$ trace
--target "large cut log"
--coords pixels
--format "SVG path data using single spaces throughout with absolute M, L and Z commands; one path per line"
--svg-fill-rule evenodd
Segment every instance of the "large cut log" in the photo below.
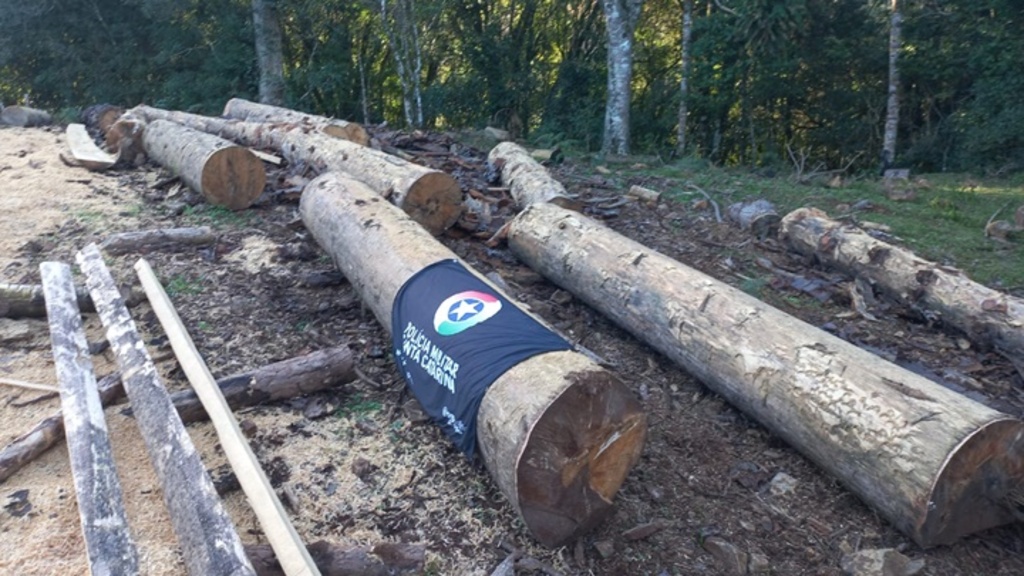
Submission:
M 0 124 L 23 127 L 34 127 L 47 125 L 51 123 L 52 119 L 49 113 L 45 111 L 29 107 L 15 105 L 4 107 L 0 113 Z
M 295 110 L 271 105 L 258 103 L 238 98 L 232 98 L 226 103 L 223 113 L 223 117 L 250 122 L 267 122 L 293 124 L 299 124 L 321 132 L 329 136 L 346 140 L 365 146 L 369 143 L 369 136 L 366 130 L 359 124 L 321 116 L 303 113 Z
M 554 547 L 596 526 L 611 510 L 613 497 L 640 454 L 646 431 L 646 418 L 635 399 L 617 378 L 582 354 L 569 350 L 538 354 L 513 366 L 494 381 L 484 396 L 478 413 L 477 440 L 487 469 L 538 541 Z M 299 206 L 304 222 L 316 240 L 327 251 L 386 329 L 392 326 L 392 305 L 399 290 L 409 278 L 430 264 L 458 258 L 408 218 L 361 183 L 330 172 L 308 183 Z
M 552 177 L 544 166 L 535 160 L 526 149 L 513 142 L 502 142 L 493 148 L 488 156 L 488 162 L 500 170 L 501 182 L 508 187 L 517 207 L 524 208 L 535 203 L 547 202 L 568 208 L 578 209 L 578 203 L 570 197 L 563 185 Z
M 59 384 L 64 424 L 81 525 L 91 574 L 136 574 L 138 570 L 138 554 L 128 530 L 121 487 L 116 471 L 111 444 L 78 306 L 70 267 L 62 263 L 44 262 L 40 269 L 46 300 L 54 361 Z
M 173 405 L 127 309 L 121 300 L 111 276 L 96 245 L 91 244 L 78 253 L 76 260 L 86 277 L 91 294 L 124 378 L 124 386 L 136 416 L 136 420 L 157 476 L 161 483 L 164 500 L 181 547 L 186 567 L 192 576 L 219 574 L 235 576 L 254 574 L 233 524 L 223 505 L 191 439 Z
M 322 391 L 339 383 L 350 382 L 356 378 L 352 355 L 348 347 L 343 345 L 263 366 L 252 371 L 226 377 L 218 380 L 217 384 L 232 409 L 258 405 Z M 28 432 L 14 440 L 0 451 L 0 482 L 4 481 L 64 437 L 62 412 L 58 411 L 41 421 Z M 209 418 L 194 391 L 190 389 L 171 394 L 172 402 L 183 423 L 195 422 Z M 99 380 L 99 389 L 102 405 L 108 406 L 124 393 L 117 373 Z
M 789 213 L 783 220 L 780 235 L 795 250 L 854 276 L 867 280 L 887 295 L 920 312 L 926 317 L 940 320 L 947 325 L 961 331 L 970 339 L 984 348 L 992 347 L 1018 363 L 1024 363 L 1024 300 L 974 282 L 958 270 L 919 258 L 910 251 L 876 239 L 861 230 L 830 219 L 820 210 L 805 208 Z
M 256 200 L 263 191 L 266 181 L 266 172 L 262 161 L 246 148 L 212 135 L 171 122 L 159 120 L 147 124 L 143 131 L 143 143 L 148 156 L 181 177 L 192 189 L 200 193 L 212 204 L 235 210 L 247 208 Z
M 289 162 L 311 165 L 322 171 L 341 171 L 368 185 L 380 195 L 387 198 L 433 234 L 440 234 L 456 222 L 462 210 L 462 192 L 457 182 L 450 175 L 415 164 L 377 150 L 317 133 L 306 133 L 300 125 L 254 123 L 222 119 L 141 106 L 133 109 L 132 114 L 150 120 L 165 119 L 254 147 L 277 149 Z
M 1024 487 L 1024 423 L 981 405 L 794 318 L 734 288 L 649 249 L 581 215 L 547 204 L 536 204 L 511 221 L 507 240 L 512 251 L 528 265 L 574 294 L 671 359 L 821 466 L 923 547 L 948 543 L 966 534 L 1013 521 L 1012 494 Z
M 302 542 L 226 401 L 159 280 L 146 260 L 140 259 L 134 267 L 151 305 L 167 336 L 182 369 L 210 417 L 222 449 L 283 569 L 288 576 L 319 576 L 319 571 Z
M 113 166 L 117 163 L 118 159 L 116 155 L 109 154 L 98 147 L 86 130 L 85 125 L 73 123 L 66 127 L 66 137 L 72 156 L 81 166 L 93 171 L 104 170 Z

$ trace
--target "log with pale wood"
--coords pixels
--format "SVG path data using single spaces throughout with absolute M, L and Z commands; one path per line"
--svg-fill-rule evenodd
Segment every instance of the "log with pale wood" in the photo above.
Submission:
M 200 227 L 168 228 L 122 232 L 110 235 L 99 244 L 100 249 L 112 255 L 118 255 L 134 251 L 147 251 L 190 246 L 206 246 L 216 243 L 217 237 L 210 227 Z
M 231 408 L 235 410 L 318 392 L 356 379 L 351 351 L 346 344 L 274 363 L 246 372 L 218 379 L 217 383 Z M 64 435 L 62 412 L 58 412 L 42 420 L 28 432 L 19 437 L 0 450 L 0 482 L 4 481 L 62 439 Z M 194 391 L 190 389 L 171 393 L 171 400 L 183 423 L 197 422 L 209 418 Z M 115 373 L 100 380 L 99 387 L 102 405 L 108 406 L 124 393 L 119 375 Z
M 440 234 L 456 222 L 462 211 L 462 193 L 458 183 L 449 175 L 364 146 L 316 133 L 305 133 L 300 125 L 268 124 L 216 118 L 140 106 L 129 112 L 133 115 L 150 121 L 164 119 L 239 142 L 248 146 L 278 150 L 291 164 L 305 163 L 323 171 L 341 171 L 363 182 L 380 195 L 388 199 L 434 235 Z
M 107 151 L 117 155 L 121 162 L 135 166 L 141 166 L 145 161 L 146 155 L 143 143 L 143 136 L 145 121 L 129 111 L 121 115 L 114 123 L 110 125 L 102 132 L 106 146 Z
M 160 282 L 146 260 L 140 258 L 134 267 L 155 314 L 160 322 L 182 369 L 210 418 L 223 451 L 279 562 L 287 576 L 319 576 L 320 572 L 307 551 L 243 433 L 228 404 Z
M 552 177 L 545 167 L 535 160 L 526 149 L 513 142 L 502 142 L 493 148 L 488 156 L 488 162 L 500 169 L 502 184 L 509 187 L 513 199 L 518 207 L 524 208 L 535 203 L 548 202 L 567 208 L 578 209 L 579 205 L 568 193 L 563 185 Z
M 778 214 L 775 207 L 770 201 L 762 199 L 735 203 L 729 206 L 726 211 L 728 217 L 742 229 L 748 231 L 760 239 L 764 239 L 777 233 L 781 218 Z
M 138 570 L 138 552 L 129 532 L 122 491 L 116 468 L 101 401 L 78 306 L 70 267 L 63 263 L 45 262 L 39 266 L 45 295 L 55 368 L 60 387 L 60 395 L 71 470 L 87 557 L 91 574 L 136 574 Z
M 1024 363 L 1024 299 L 992 289 L 971 280 L 962 271 L 920 258 L 911 251 L 882 241 L 853 226 L 829 219 L 823 211 L 803 207 L 788 214 L 782 221 L 780 235 L 794 250 L 853 276 L 865 279 L 885 294 L 933 319 L 962 332 L 971 340 L 983 348 L 992 348 L 1018 363 Z
M 534 536 L 545 545 L 557 546 L 596 526 L 612 510 L 613 498 L 642 451 L 646 430 L 646 418 L 635 398 L 617 378 L 584 355 L 570 350 L 535 355 L 506 371 L 487 390 L 478 413 L 477 440 L 486 467 Z M 438 261 L 457 258 L 455 254 L 430 237 L 423 229 L 360 182 L 329 172 L 308 183 L 300 203 L 300 212 L 307 229 L 333 259 L 385 329 L 391 330 L 392 305 L 399 289 L 413 274 Z
M 35 127 L 47 125 L 53 122 L 50 114 L 43 110 L 25 106 L 12 105 L 3 108 L 0 112 L 0 124 L 4 124 L 21 127 Z
M 973 401 L 790 316 L 730 286 L 637 243 L 588 218 L 549 204 L 537 204 L 522 212 L 509 226 L 508 247 L 523 261 L 677 363 L 845 484 L 848 488 L 922 546 L 945 544 L 976 531 L 1012 522 L 1022 506 L 1011 502 L 1013 493 L 1024 488 L 1024 422 Z
M 25 317 L 42 317 L 46 315 L 45 300 L 42 286 L 29 284 L 14 284 L 0 283 L 0 317 L 20 318 Z M 81 310 L 89 312 L 94 311 L 92 301 L 87 289 L 83 287 L 77 287 L 75 291 L 78 305 Z
M 226 103 L 223 113 L 223 117 L 250 122 L 263 122 L 293 124 L 305 126 L 310 129 L 319 131 L 329 136 L 346 140 L 365 146 L 369 143 L 369 136 L 364 127 L 357 123 L 305 113 L 286 108 L 254 102 L 238 98 L 232 98 Z
M 215 136 L 168 121 L 159 120 L 147 123 L 142 134 L 143 144 L 148 157 L 159 163 L 178 176 L 195 191 L 200 193 L 211 204 L 237 210 L 249 207 L 263 191 L 266 181 L 266 171 L 262 161 L 246 148 Z
M 88 170 L 95 171 L 104 170 L 113 166 L 117 163 L 119 157 L 101 150 L 88 133 L 84 124 L 71 123 L 67 127 L 65 133 L 66 139 L 72 156 L 77 163 Z
M 86 127 L 90 134 L 104 135 L 121 117 L 125 110 L 118 106 L 107 104 L 98 104 L 87 107 L 83 110 L 80 117 L 82 122 Z
M 78 253 L 76 260 L 84 274 L 98 312 L 124 379 L 124 388 L 129 398 L 152 465 L 161 484 L 163 496 L 190 575 L 199 576 L 214 574 L 230 576 L 253 575 L 254 571 L 246 556 L 237 532 L 223 505 L 192 441 L 177 413 L 128 311 L 123 302 L 95 244 L 91 244 Z
M 637 185 L 632 185 L 625 196 L 637 199 L 649 204 L 657 204 L 661 197 L 661 192 L 652 189 Z

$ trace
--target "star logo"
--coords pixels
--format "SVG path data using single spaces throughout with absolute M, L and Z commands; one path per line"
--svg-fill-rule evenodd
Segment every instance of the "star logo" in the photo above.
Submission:
M 444 300 L 437 309 L 434 316 L 434 327 L 438 334 L 445 336 L 455 335 L 489 319 L 499 312 L 502 306 L 501 301 L 492 295 L 477 291 L 464 291 L 453 295 Z

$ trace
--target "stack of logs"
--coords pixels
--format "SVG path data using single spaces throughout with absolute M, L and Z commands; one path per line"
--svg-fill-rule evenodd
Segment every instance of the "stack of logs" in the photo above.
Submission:
M 627 239 L 563 206 L 574 207 L 573 197 L 520 147 L 506 143 L 495 148 L 490 158 L 522 211 L 508 226 L 509 248 L 523 261 L 668 356 L 820 465 L 922 546 L 949 543 L 964 535 L 1019 518 L 1024 476 L 1024 423 L 967 399 L 776 310 L 716 280 Z M 300 207 L 305 225 L 349 279 L 386 329 L 395 294 L 408 277 L 434 262 L 456 257 L 431 237 L 451 227 L 462 210 L 462 191 L 449 175 L 368 147 L 357 129 L 328 119 L 233 99 L 221 119 L 138 106 L 126 113 L 107 130 L 107 142 L 124 157 L 139 149 L 169 167 L 212 202 L 240 210 L 258 196 L 264 182 L 238 145 L 272 149 L 294 163 L 302 162 L 325 173 L 305 187 Z M 637 460 L 644 441 L 645 418 L 633 396 L 618 378 L 576 352 L 555 352 L 531 358 L 510 369 L 489 388 L 480 410 L 479 441 L 487 468 L 533 534 L 544 544 L 559 545 L 592 528 L 609 511 L 614 495 Z M 939 308 L 944 320 L 1010 356 L 1024 359 L 1021 331 L 1024 304 L 1008 295 L 981 291 L 966 279 L 890 247 L 873 244 L 816 213 L 804 211 L 781 220 L 782 235 L 798 249 L 869 280 L 896 297 L 912 299 L 915 306 Z M 778 217 L 754 219 L 740 209 L 732 216 L 760 237 L 780 226 Z M 556 446 L 553 437 L 574 437 L 573 446 Z M 657 202 L 657 194 L 633 194 Z

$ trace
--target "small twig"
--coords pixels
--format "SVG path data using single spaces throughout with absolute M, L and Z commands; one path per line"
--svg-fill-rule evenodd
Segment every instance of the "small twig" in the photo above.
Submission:
M 59 393 L 59 390 L 55 387 L 48 385 L 39 384 L 7 378 L 0 378 L 0 384 L 3 384 L 16 387 L 54 393 Z
M 58 396 L 59 392 L 48 392 L 24 401 L 14 401 L 9 404 L 12 406 L 18 408 L 24 407 L 54 398 Z
M 690 183 L 688 186 L 703 195 L 713 207 L 717 223 L 722 223 L 723 221 L 720 210 L 719 206 L 715 200 L 711 198 L 709 194 L 697 185 Z
M 383 385 L 377 382 L 370 378 L 363 372 L 357 367 L 353 366 L 353 370 L 358 378 L 360 380 L 378 390 L 383 389 Z
M 734 16 L 738 15 L 735 10 L 728 7 L 722 4 L 719 0 L 715 0 L 715 5 L 724 11 Z
M 1012 203 L 1012 200 L 1006 202 L 993 213 L 988 220 L 985 227 L 986 233 L 989 228 L 991 224 L 1000 213 Z

